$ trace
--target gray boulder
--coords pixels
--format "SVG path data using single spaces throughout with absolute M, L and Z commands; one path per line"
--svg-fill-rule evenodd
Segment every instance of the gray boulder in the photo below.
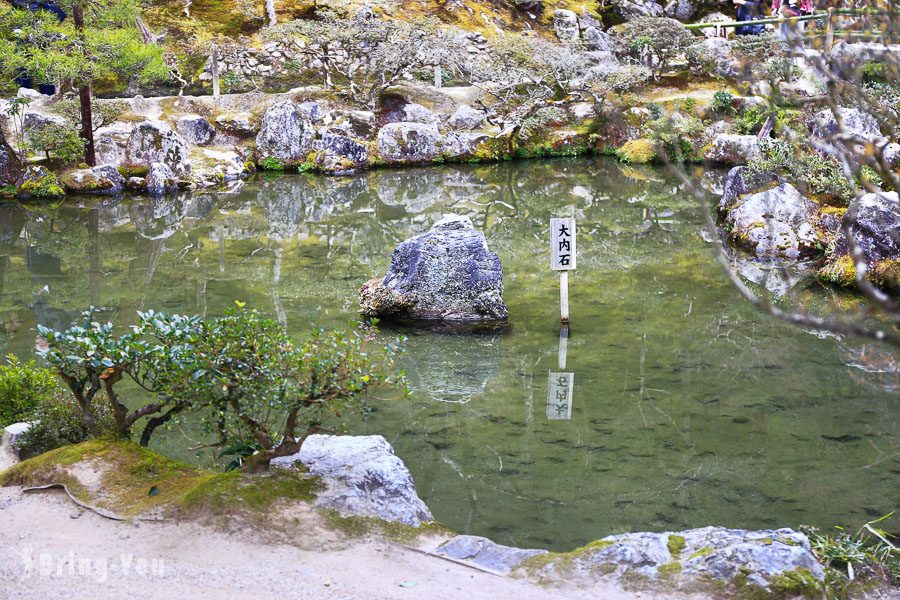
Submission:
M 257 162 L 261 161 L 267 158 L 275 159 L 287 167 L 294 167 L 306 161 L 310 152 L 313 148 L 315 129 L 308 115 L 296 104 L 290 101 L 285 101 L 269 106 L 263 117 L 261 127 L 256 139 L 257 149 Z
M 887 143 L 882 149 L 882 155 L 885 161 L 890 167 L 895 169 L 900 168 L 900 144 L 896 143 Z
M 150 165 L 149 170 L 144 180 L 144 185 L 147 193 L 151 196 L 157 197 L 176 192 L 178 188 L 178 180 L 174 172 L 165 163 L 159 162 L 155 162 Z
M 664 9 L 665 16 L 676 19 L 680 21 L 688 21 L 694 14 L 695 10 L 690 0 L 676 0 L 666 6 Z
M 662 581 L 673 588 L 688 590 L 715 582 L 738 585 L 744 592 L 751 593 L 749 588 L 756 588 L 756 593 L 784 592 L 821 594 L 825 574 L 812 552 L 807 537 L 790 529 L 754 531 L 707 527 L 682 532 L 648 533 L 631 533 L 607 537 L 573 553 L 574 557 L 549 562 L 544 570 L 559 570 L 565 560 L 576 573 L 584 574 L 622 581 Z M 780 583 L 793 575 L 805 583 L 805 590 L 783 590 Z
M 662 5 L 652 0 L 614 0 L 610 9 L 622 19 L 626 21 L 630 21 L 640 17 L 659 17 L 664 16 L 664 9 Z
M 465 132 L 461 132 L 451 131 L 442 137 L 441 144 L 442 156 L 448 160 L 461 160 L 472 158 L 480 144 L 488 138 L 488 134 Z
M 315 141 L 314 146 L 316 153 L 316 167 L 324 172 L 335 173 L 348 172 L 368 166 L 370 161 L 369 154 L 369 145 L 352 137 L 328 132 L 324 134 L 321 139 Z
M 376 128 L 376 117 L 373 111 L 348 111 L 345 115 L 352 132 L 357 138 L 364 139 L 371 139 L 375 132 Z
M 758 137 L 754 135 L 718 134 L 713 140 L 712 144 L 705 157 L 706 160 L 716 163 L 728 165 L 744 165 L 759 154 L 760 150 Z
M 253 121 L 252 115 L 245 112 L 240 112 L 233 114 L 224 114 L 216 116 L 215 121 L 216 127 L 227 133 L 240 137 L 246 137 L 255 134 L 258 130 Z
M 840 127 L 831 109 L 823 109 L 814 115 L 810 128 L 813 135 L 820 138 L 825 138 L 840 132 L 858 137 L 865 141 L 874 142 L 883 139 L 878 123 L 872 115 L 857 108 L 838 107 L 838 112 L 842 126 Z
M 363 285 L 359 292 L 359 300 L 363 314 L 373 316 L 452 321 L 485 321 L 507 319 L 508 312 L 503 300 L 502 268 L 498 256 L 489 250 L 483 233 L 476 230 L 468 217 L 449 216 L 435 224 L 430 231 L 403 242 L 394 250 L 388 271 L 383 279 L 374 279 Z
M 18 443 L 24 435 L 28 432 L 32 425 L 31 423 L 22 422 L 9 425 L 2 430 L 2 436 L 0 436 L 0 451 L 5 451 L 10 453 L 14 456 L 18 458 L 19 454 L 18 449 Z
M 570 10 L 562 9 L 558 9 L 554 11 L 553 22 L 553 28 L 556 35 L 559 40 L 565 42 L 578 40 L 580 37 L 580 30 L 578 17 L 576 13 Z
M 843 277 L 841 271 L 848 261 L 842 259 L 849 256 L 850 250 L 849 242 L 844 232 L 844 227 L 849 226 L 857 247 L 861 250 L 867 266 L 867 272 L 872 279 L 886 287 L 894 289 L 900 289 L 900 216 L 900 197 L 897 192 L 883 192 L 879 193 L 869 193 L 852 202 L 849 210 L 845 214 L 833 248 L 829 253 L 828 262 L 823 269 L 823 274 L 831 273 L 833 281 L 847 283 L 853 278 L 848 272 Z
M 734 55 L 731 41 L 725 38 L 717 37 L 705 37 L 702 42 L 706 48 L 716 75 L 725 78 L 732 78 L 737 76 L 741 69 L 740 64 Z
M 402 122 L 420 123 L 425 124 L 439 125 L 441 121 L 440 117 L 435 113 L 424 106 L 416 103 L 408 103 L 402 108 L 403 116 Z
M 460 105 L 457 109 L 450 117 L 448 122 L 451 127 L 462 130 L 471 130 L 476 128 L 483 123 L 485 116 L 484 111 L 476 109 L 468 105 Z
M 211 124 L 204 118 L 198 115 L 186 115 L 179 118 L 175 124 L 176 131 L 185 139 L 192 144 L 197 145 L 205 145 L 211 142 L 215 135 L 215 130 Z
M 325 116 L 325 112 L 321 105 L 315 101 L 305 101 L 296 106 L 310 121 L 315 122 L 321 121 Z
M 595 52 L 605 52 L 611 54 L 616 50 L 610 35 L 598 27 L 590 26 L 585 29 L 582 33 L 582 38 L 584 43 L 588 50 Z
M 745 166 L 739 166 L 731 169 L 728 173 L 725 180 L 721 199 L 718 208 L 720 213 L 724 213 L 737 205 L 741 197 L 758 190 L 764 186 L 772 184 L 778 180 L 773 173 L 758 173 Z
M 736 206 L 727 212 L 726 221 L 730 226 L 730 237 L 758 255 L 792 257 L 815 254 L 822 242 L 815 228 L 818 206 L 813 202 L 803 197 L 796 188 L 786 182 L 777 187 L 747 196 L 739 199 Z
M 433 517 L 427 506 L 417 495 L 411 474 L 401 459 L 395 455 L 391 446 L 382 436 L 347 436 L 311 435 L 304 442 L 299 453 L 291 456 L 274 459 L 272 465 L 290 468 L 299 462 L 306 466 L 312 474 L 322 477 L 327 490 L 318 494 L 316 505 L 323 508 L 334 509 L 346 516 L 368 516 L 415 526 L 432 521 Z
M 166 124 L 160 121 L 144 121 L 137 125 L 131 133 L 125 151 L 124 165 L 131 168 L 138 167 L 149 168 L 152 163 L 159 162 L 164 163 L 178 176 L 190 174 L 189 150 L 184 140 Z
M 76 170 L 62 175 L 62 183 L 67 191 L 74 193 L 111 196 L 121 194 L 125 188 L 125 180 L 116 168 L 111 165 L 102 165 L 96 167 Z
M 484 537 L 465 535 L 459 535 L 440 546 L 437 550 L 437 554 L 460 560 L 471 562 L 479 566 L 505 575 L 511 572 L 530 557 L 549 554 L 547 550 L 537 549 L 523 549 L 497 544 Z
M 420 163 L 432 161 L 441 154 L 441 136 L 436 126 L 418 123 L 399 122 L 387 124 L 379 130 L 376 141 L 376 145 L 379 156 L 387 161 L 401 163 Z

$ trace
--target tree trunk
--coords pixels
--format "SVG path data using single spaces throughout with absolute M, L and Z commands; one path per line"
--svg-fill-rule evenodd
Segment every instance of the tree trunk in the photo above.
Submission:
M 79 86 L 79 95 L 81 119 L 81 128 L 80 135 L 85 142 L 84 159 L 88 166 L 93 167 L 96 163 L 93 131 L 91 97 L 91 86 L 83 84 Z M 80 1 L 73 6 L 73 19 L 76 30 L 81 38 L 85 27 L 83 8 Z
M 275 8 L 275 4 L 274 0 L 266 0 L 265 4 L 266 12 L 268 20 L 268 26 L 271 27 L 275 26 L 277 23 Z
M 221 95 L 220 94 L 219 70 L 218 65 L 218 47 L 213 47 L 211 55 L 211 63 L 210 68 L 212 77 L 213 97 Z

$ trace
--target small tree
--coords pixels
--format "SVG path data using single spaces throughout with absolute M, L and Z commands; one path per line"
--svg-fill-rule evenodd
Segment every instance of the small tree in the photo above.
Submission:
M 267 39 L 293 43 L 298 53 L 316 65 L 326 89 L 334 89 L 337 77 L 339 89 L 353 101 L 373 108 L 382 92 L 402 79 L 406 73 L 434 64 L 436 46 L 447 40 L 446 36 L 439 34 L 434 21 L 413 22 L 372 19 L 339 18 L 322 21 L 298 20 L 267 29 L 264 34 Z
M 670 18 L 640 17 L 623 25 L 617 36 L 621 52 L 649 68 L 654 78 L 658 79 L 676 58 L 681 57 L 695 63 L 704 55 L 704 47 L 700 41 L 678 21 Z
M 141 444 L 146 446 L 157 427 L 185 408 L 187 400 L 179 391 L 178 383 L 183 380 L 182 374 L 190 369 L 190 348 L 200 334 L 200 320 L 196 317 L 170 316 L 156 312 L 139 313 L 139 323 L 129 332 L 120 336 L 114 335 L 112 323 L 101 323 L 97 320 L 98 310 L 92 307 L 62 333 L 39 325 L 38 353 L 64 382 L 81 410 L 85 426 L 92 435 L 99 435 L 100 430 L 97 424 L 99 393 L 103 392 L 112 412 L 116 435 L 128 438 L 134 425 L 142 418 L 152 416 L 141 437 Z M 118 385 L 126 376 L 153 395 L 153 400 L 130 410 L 120 397 Z
M 272 459 L 297 453 L 308 435 L 342 426 L 340 420 L 346 413 L 363 413 L 367 411 L 366 395 L 369 390 L 392 381 L 393 359 L 397 349 L 391 344 L 375 348 L 374 337 L 355 330 L 347 332 L 326 332 L 318 330 L 301 343 L 294 342 L 280 323 L 239 306 L 222 318 L 206 324 L 202 338 L 192 350 L 193 364 L 180 393 L 204 406 L 208 415 L 207 426 L 217 437 L 216 446 L 247 446 L 258 450 L 244 461 L 243 468 L 249 472 L 265 472 Z M 329 428 L 329 418 L 338 420 Z
M 84 155 L 85 141 L 79 134 L 78 129 L 67 123 L 59 123 L 51 122 L 43 125 L 28 133 L 26 147 L 33 152 L 44 155 L 48 161 L 52 156 L 63 163 L 68 164 L 75 162 Z
M 92 83 L 99 78 L 114 76 L 137 77 L 143 81 L 162 80 L 168 78 L 168 69 L 163 61 L 161 49 L 156 45 L 143 43 L 136 26 L 137 6 L 129 0 L 115 0 L 108 2 L 91 4 L 86 12 L 84 0 L 68 0 L 60 3 L 62 8 L 73 17 L 60 23 L 56 16 L 44 11 L 33 11 L 11 8 L 0 15 L 0 73 L 10 78 L 24 72 L 40 83 L 68 82 L 78 90 L 81 115 L 81 135 L 85 142 L 84 157 L 87 164 L 93 166 L 95 162 L 92 123 Z

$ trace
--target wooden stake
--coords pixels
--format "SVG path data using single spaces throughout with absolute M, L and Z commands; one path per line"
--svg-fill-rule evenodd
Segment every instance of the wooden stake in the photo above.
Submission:
M 834 8 L 829 6 L 827 19 L 826 42 L 825 48 L 826 52 L 830 52 L 834 42 Z
M 561 321 L 563 323 L 569 323 L 569 310 L 568 287 L 568 271 L 560 271 L 560 299 Z

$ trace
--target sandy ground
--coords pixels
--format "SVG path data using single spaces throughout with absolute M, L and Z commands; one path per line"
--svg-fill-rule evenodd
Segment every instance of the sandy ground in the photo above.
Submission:
M 651 594 L 628 594 L 613 588 L 569 589 L 548 589 L 532 583 L 486 573 L 384 541 L 360 540 L 340 550 L 313 552 L 286 545 L 267 544 L 248 534 L 224 533 L 198 525 L 166 522 L 120 523 L 81 510 L 57 492 L 23 494 L 20 488 L 0 488 L 0 599 L 119 600 L 123 598 L 163 600 L 314 599 L 478 599 L 653 598 Z M 0 471 L 12 464 L 9 456 L 0 451 Z

